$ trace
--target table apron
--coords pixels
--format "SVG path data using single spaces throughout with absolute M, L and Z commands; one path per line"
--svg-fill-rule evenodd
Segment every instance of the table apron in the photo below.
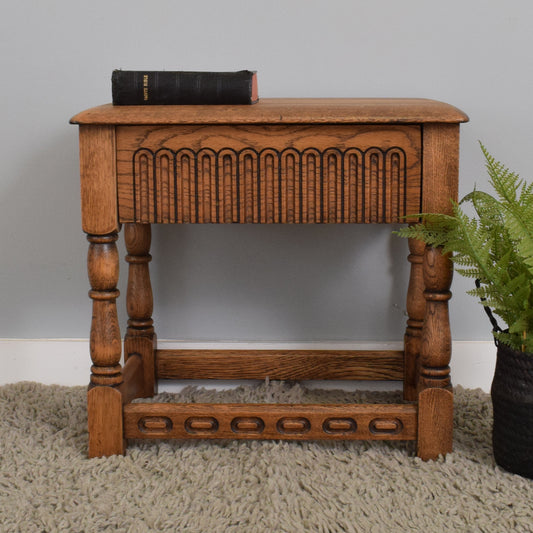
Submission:
M 422 156 L 421 127 L 416 125 L 250 125 L 245 126 L 209 125 L 175 126 L 120 126 L 116 127 L 117 157 L 117 185 L 120 222 L 153 223 L 386 223 L 403 222 L 406 215 L 419 213 L 421 209 Z

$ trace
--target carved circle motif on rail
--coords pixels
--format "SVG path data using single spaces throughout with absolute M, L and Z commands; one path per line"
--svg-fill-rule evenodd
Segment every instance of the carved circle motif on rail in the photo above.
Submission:
M 289 434 L 293 435 L 304 434 L 310 431 L 311 427 L 311 423 L 307 418 L 301 417 L 286 417 L 279 419 L 276 426 L 277 430 L 280 434 Z
M 403 429 L 403 424 L 401 420 L 396 418 L 392 419 L 379 418 L 375 418 L 370 422 L 369 427 L 370 433 L 374 435 L 395 435 L 400 434 Z
M 204 416 L 199 416 L 195 417 L 189 417 L 185 422 L 184 426 L 186 431 L 191 434 L 196 435 L 210 435 L 215 433 L 218 431 L 219 425 L 218 421 L 214 417 Z
M 264 421 L 258 417 L 236 417 L 231 422 L 231 428 L 233 432 L 239 434 L 256 435 L 260 435 L 264 431 L 265 425 Z
M 139 430 L 143 433 L 148 434 L 155 434 L 168 433 L 172 430 L 173 426 L 172 420 L 170 418 L 162 416 L 145 416 L 139 420 L 138 425 Z
M 346 435 L 355 433 L 357 430 L 357 424 L 355 420 L 351 418 L 327 418 L 323 423 L 323 428 L 324 432 L 329 434 L 336 435 Z

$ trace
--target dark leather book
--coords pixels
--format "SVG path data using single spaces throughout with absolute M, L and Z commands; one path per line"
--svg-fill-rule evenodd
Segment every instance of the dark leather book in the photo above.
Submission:
M 181 71 L 137 71 L 115 70 L 112 75 L 112 93 L 114 105 L 197 105 L 208 104 L 212 105 L 229 104 L 239 105 L 256 103 L 258 99 L 257 82 L 257 76 L 255 71 L 244 70 L 235 72 L 203 72 Z

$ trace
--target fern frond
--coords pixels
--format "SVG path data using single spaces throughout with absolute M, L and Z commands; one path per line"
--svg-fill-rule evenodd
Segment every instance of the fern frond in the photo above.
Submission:
M 423 222 L 417 224 L 413 224 L 393 232 L 395 234 L 401 237 L 418 239 L 432 246 L 440 246 L 448 240 L 448 236 L 450 232 L 456 224 L 455 218 L 451 216 L 443 214 L 425 213 L 414 215 L 412 217 L 422 218 Z
M 501 163 L 495 160 L 490 154 L 484 145 L 480 143 L 481 149 L 485 158 L 486 168 L 489 175 L 490 181 L 500 199 L 500 201 L 512 204 L 516 202 L 516 196 L 519 188 L 524 184 L 516 173 L 512 172 Z
M 517 242 L 517 250 L 533 273 L 533 184 L 527 185 L 516 173 L 512 172 L 494 159 L 488 152 L 485 147 L 481 145 L 482 150 L 486 160 L 486 166 L 490 177 L 490 181 L 501 201 L 501 208 L 504 221 L 504 226 L 511 236 Z
M 495 226 L 503 227 L 504 223 L 504 219 L 502 215 L 500 205 L 497 199 L 491 195 L 482 191 L 475 190 L 461 198 L 459 205 L 469 202 L 473 205 L 478 217 L 478 220 L 485 225 L 492 228 Z
M 475 268 L 463 268 L 465 269 L 456 266 L 455 271 L 461 275 L 466 278 L 477 279 L 481 278 L 480 277 L 480 273 L 479 269 Z

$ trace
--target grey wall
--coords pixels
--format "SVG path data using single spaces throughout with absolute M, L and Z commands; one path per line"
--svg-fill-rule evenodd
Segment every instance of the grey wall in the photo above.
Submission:
M 472 121 L 461 129 L 461 194 L 487 183 L 477 142 L 480 138 L 497 157 L 525 176 L 532 176 L 533 62 L 532 4 L 529 0 L 367 1 L 174 1 L 53 0 L 43 1 L 4 1 L 0 20 L 1 68 L 0 99 L 0 337 L 87 337 L 90 313 L 85 265 L 87 244 L 80 229 L 77 142 L 77 131 L 67 120 L 80 110 L 110 101 L 110 75 L 113 68 L 214 70 L 257 69 L 261 97 L 289 96 L 294 97 L 398 96 L 435 98 L 454 104 L 468 113 Z M 317 227 L 205 226 L 201 227 L 155 227 L 152 268 L 159 336 L 163 338 L 226 340 L 396 340 L 402 337 L 407 268 L 405 242 L 391 236 L 389 227 Z M 480 307 L 463 293 L 470 283 L 456 277 L 452 310 L 454 337 L 459 340 L 489 339 L 489 328 Z

